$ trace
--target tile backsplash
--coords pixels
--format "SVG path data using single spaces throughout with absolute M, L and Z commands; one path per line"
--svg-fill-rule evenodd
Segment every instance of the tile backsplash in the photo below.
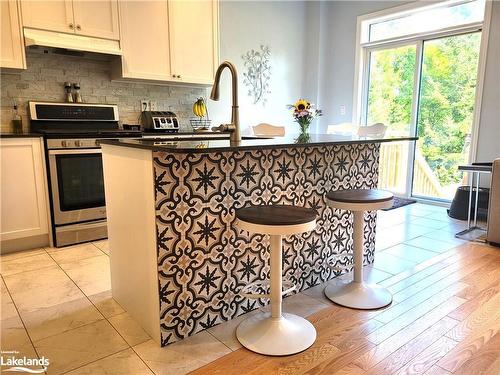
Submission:
M 2 72 L 0 84 L 1 98 L 0 117 L 1 131 L 6 132 L 11 131 L 12 106 L 15 100 L 18 104 L 20 112 L 23 118 L 23 127 L 28 130 L 27 101 L 64 101 L 64 82 L 79 82 L 81 86 L 81 92 L 84 102 L 113 104 L 117 104 L 119 109 L 121 123 L 136 124 L 141 110 L 140 100 L 151 100 L 157 102 L 158 110 L 169 110 L 174 112 L 178 115 L 181 126 L 181 131 L 190 131 L 189 119 L 191 115 L 192 105 L 198 96 L 206 96 L 206 88 L 170 86 L 165 86 L 135 82 L 127 82 L 111 81 L 110 77 L 111 63 L 96 56 L 80 57 L 52 54 L 45 54 L 38 51 L 27 51 L 27 65 L 28 69 L 19 73 Z

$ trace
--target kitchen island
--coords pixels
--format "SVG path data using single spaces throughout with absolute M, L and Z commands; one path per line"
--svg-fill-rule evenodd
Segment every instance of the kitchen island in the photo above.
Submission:
M 250 300 L 239 295 L 244 285 L 269 278 L 268 236 L 239 230 L 233 224 L 236 209 L 252 204 L 290 204 L 314 208 L 318 211 L 317 228 L 311 232 L 285 237 L 283 243 L 283 277 L 302 291 L 336 276 L 341 272 L 332 270 L 325 261 L 333 255 L 349 252 L 352 246 L 352 221 L 348 212 L 333 210 L 325 205 L 325 193 L 333 189 L 372 188 L 377 186 L 380 143 L 416 139 L 412 138 L 361 138 L 350 135 L 313 135 L 309 140 L 298 143 L 295 136 L 272 139 L 248 139 L 235 146 L 228 140 L 200 140 L 178 141 L 133 139 L 107 140 L 102 143 L 113 296 L 152 337 L 163 346 L 262 306 L 268 300 Z M 366 214 L 364 260 L 366 264 L 374 261 L 376 212 Z M 342 255 L 337 258 L 338 265 L 349 265 L 350 258 Z

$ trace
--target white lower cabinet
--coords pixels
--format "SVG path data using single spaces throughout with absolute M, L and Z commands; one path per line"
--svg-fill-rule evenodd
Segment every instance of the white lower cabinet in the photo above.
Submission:
M 48 235 L 49 229 L 47 194 L 47 189 L 42 138 L 30 138 L 21 137 L 17 138 L 0 138 L 1 180 L 1 209 L 0 235 L 3 246 L 4 241 L 20 239 L 36 236 Z

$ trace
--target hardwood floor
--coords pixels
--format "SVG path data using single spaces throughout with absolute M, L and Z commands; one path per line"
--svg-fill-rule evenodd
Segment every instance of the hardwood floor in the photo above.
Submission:
M 353 310 L 333 305 L 307 317 L 317 329 L 317 339 L 313 346 L 302 353 L 285 357 L 271 357 L 259 355 L 241 348 L 193 372 L 193 374 L 404 374 L 491 374 L 500 375 L 500 249 L 485 245 L 468 243 L 453 249 L 381 282 L 386 287 L 394 294 L 394 303 L 385 309 L 370 311 Z

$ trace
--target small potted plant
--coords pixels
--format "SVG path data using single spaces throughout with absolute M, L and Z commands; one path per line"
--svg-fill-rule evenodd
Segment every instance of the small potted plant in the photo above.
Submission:
M 286 107 L 292 110 L 292 114 L 294 121 L 298 123 L 300 127 L 300 134 L 297 140 L 300 143 L 307 142 L 310 138 L 309 133 L 309 129 L 310 125 L 315 118 L 322 115 L 322 110 L 315 108 L 315 105 L 304 99 L 299 99 L 294 105 L 289 105 Z

